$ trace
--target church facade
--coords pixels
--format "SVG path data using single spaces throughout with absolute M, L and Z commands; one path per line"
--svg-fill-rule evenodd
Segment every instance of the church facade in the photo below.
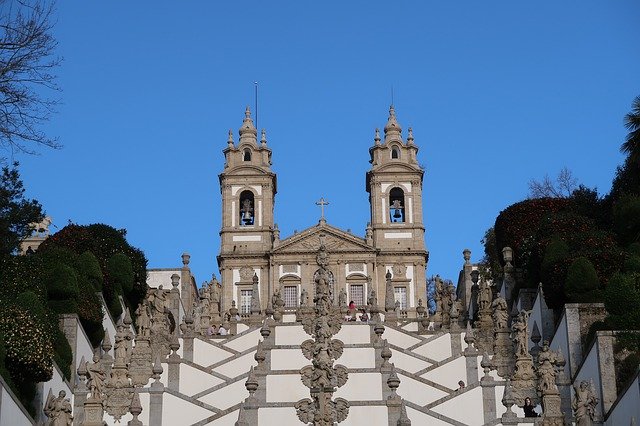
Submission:
M 265 310 L 273 292 L 279 292 L 287 309 L 293 310 L 299 306 L 303 297 L 313 298 L 318 267 L 316 256 L 321 246 L 327 252 L 331 293 L 335 304 L 345 299 L 363 307 L 372 298 L 377 299 L 378 304 L 385 306 L 385 286 L 387 273 L 391 274 L 394 302 L 399 305 L 401 315 L 415 318 L 417 306 L 422 302 L 426 307 L 426 268 L 429 256 L 425 244 L 422 187 L 424 171 L 417 162 L 417 148 L 410 128 L 405 141 L 392 105 L 382 138 L 376 128 L 374 143 L 369 150 L 371 167 L 366 173 L 366 186 L 370 203 L 370 219 L 363 238 L 330 225 L 323 216 L 316 225 L 281 240 L 274 214 L 275 197 L 277 192 L 277 177 L 271 168 L 272 151 L 267 145 L 264 129 L 259 140 L 248 107 L 236 143 L 230 129 L 225 155 L 224 169 L 219 175 L 222 204 L 221 248 L 217 258 L 223 286 L 221 310 L 226 311 L 234 302 L 241 315 L 249 315 L 253 296 L 253 276 L 257 277 L 261 308 Z

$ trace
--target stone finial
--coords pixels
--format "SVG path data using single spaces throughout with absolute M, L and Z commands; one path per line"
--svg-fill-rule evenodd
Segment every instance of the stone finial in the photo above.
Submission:
M 255 272 L 252 279 L 252 290 L 251 303 L 251 307 L 250 311 L 252 315 L 260 315 L 261 311 L 261 307 L 258 284 L 259 282 L 258 276 Z
M 261 328 L 260 331 L 261 336 L 265 339 L 269 337 L 271 333 L 271 330 L 268 323 L 267 319 L 265 319 Z
M 484 381 L 492 380 L 489 374 L 491 370 L 492 364 L 487 351 L 483 352 L 483 356 L 480 364 L 483 369 L 484 376 L 483 376 L 481 380 Z
M 391 389 L 391 395 L 387 398 L 390 399 L 394 399 L 398 397 L 396 391 L 399 386 L 401 381 L 400 380 L 395 370 L 395 366 L 392 362 L 391 367 L 391 369 L 387 382 L 388 387 Z
M 401 410 L 400 417 L 398 420 L 397 425 L 400 426 L 411 426 L 411 421 L 408 417 L 406 407 L 403 399 L 401 403 Z
M 472 271 L 470 273 L 473 284 L 475 285 L 478 283 L 479 279 L 479 274 L 480 274 L 479 270 L 476 269 Z
M 81 381 L 82 381 L 86 380 L 86 376 L 87 372 L 86 367 L 86 361 L 84 355 L 81 358 L 79 365 L 77 369 L 77 374 Z
M 470 350 L 474 349 L 475 338 L 473 330 L 471 326 L 471 321 L 467 321 L 465 337 L 464 338 L 465 343 L 467 343 L 468 347 L 466 348 Z
M 232 129 L 229 129 L 228 136 L 228 141 L 227 139 L 228 147 L 229 148 L 233 148 L 234 146 L 233 133 Z
M 413 145 L 414 141 L 413 131 L 411 127 L 410 126 L 408 130 L 408 134 L 407 141 L 408 145 Z
M 132 400 L 130 405 L 129 410 L 133 417 L 127 424 L 129 426 L 141 426 L 144 424 L 137 418 L 142 412 L 143 409 L 140 400 L 139 395 L 136 389 L 134 388 Z
M 401 134 L 402 130 L 397 120 L 394 107 L 395 106 L 391 105 L 389 111 L 389 115 L 387 123 L 384 128 L 385 138 L 385 142 L 391 141 L 393 139 L 401 141 Z
M 156 359 L 152 368 L 152 374 L 153 372 L 152 378 L 158 382 L 159 382 L 162 372 L 163 374 L 163 369 L 162 365 L 159 354 L 156 358 Z
M 505 264 L 511 266 L 511 262 L 513 261 L 513 252 L 512 248 L 507 246 L 508 247 L 504 247 L 502 251 L 503 257 Z
M 252 139 L 255 141 L 257 137 L 257 131 L 252 121 L 250 108 L 248 105 L 245 110 L 245 117 L 243 121 L 241 128 L 239 129 L 240 141 L 247 139 Z
M 111 340 L 110 337 L 109 333 L 107 329 L 105 329 L 105 332 L 101 347 L 104 353 L 108 353 L 112 348 Z
M 471 250 L 467 248 L 466 247 L 463 251 L 463 256 L 465 263 L 465 265 L 469 265 L 470 264 L 471 254 Z
M 251 366 L 249 374 L 246 382 L 245 383 L 245 387 L 249 393 L 250 394 L 249 398 L 253 398 L 256 391 L 259 385 L 259 384 L 255 376 L 254 366 Z
M 126 306 L 124 314 L 124 318 L 122 320 L 123 323 L 126 328 L 129 329 L 132 323 L 132 319 L 129 308 L 127 307 Z
M 177 354 L 177 350 L 181 347 L 180 346 L 179 340 L 177 334 L 172 334 L 171 338 L 170 339 L 169 347 L 172 352 L 170 356 L 171 358 L 175 358 L 180 356 Z
M 172 274 L 171 277 L 171 282 L 173 289 L 177 289 L 179 285 L 180 277 L 178 274 Z
M 375 135 L 374 139 L 375 145 L 380 145 L 381 140 L 380 136 L 380 132 L 378 128 L 376 128 L 375 131 Z
M 261 131 L 261 137 L 260 144 L 261 142 L 261 147 L 266 147 L 267 145 L 266 135 L 266 131 L 267 130 L 263 129 Z
M 183 264 L 184 267 L 188 267 L 188 266 L 190 262 L 190 254 L 186 252 L 184 252 L 181 256 Z
M 383 340 L 383 346 L 381 352 L 381 356 L 383 359 L 383 363 L 381 367 L 385 368 L 389 366 L 389 360 L 392 356 L 392 353 L 386 340 L 387 339 Z
M 507 378 L 505 386 L 502 400 L 502 404 L 507 408 L 506 412 L 502 416 L 503 419 L 508 419 L 513 418 L 518 416 L 513 412 L 511 408 L 516 402 L 512 391 L 511 380 Z

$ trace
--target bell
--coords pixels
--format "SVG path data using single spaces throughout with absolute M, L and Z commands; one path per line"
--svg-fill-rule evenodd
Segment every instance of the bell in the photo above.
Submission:
M 250 211 L 244 211 L 242 214 L 242 219 L 243 223 L 248 224 L 252 224 L 253 220 Z
M 402 217 L 400 211 L 401 210 L 397 208 L 395 209 L 394 210 L 393 218 L 398 219 Z

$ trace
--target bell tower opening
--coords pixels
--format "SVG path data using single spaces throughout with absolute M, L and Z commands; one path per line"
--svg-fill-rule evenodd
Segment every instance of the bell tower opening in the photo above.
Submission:
M 394 159 L 399 159 L 400 157 L 400 151 L 397 146 L 393 146 L 391 150 L 391 158 Z
M 240 200 L 239 198 L 241 208 L 240 209 L 240 226 L 249 226 L 254 225 L 254 205 L 255 207 L 254 199 L 254 195 L 252 191 L 246 190 L 240 194 Z
M 396 187 L 391 189 L 389 197 L 390 206 L 389 210 L 391 223 L 401 223 L 405 222 L 405 202 L 404 191 L 401 189 Z
M 243 152 L 243 161 L 247 162 L 250 161 L 251 161 L 251 151 L 249 148 L 245 148 Z

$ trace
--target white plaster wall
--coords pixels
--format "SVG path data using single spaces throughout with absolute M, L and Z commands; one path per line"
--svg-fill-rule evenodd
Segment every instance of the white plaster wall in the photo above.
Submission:
M 406 265 L 406 277 L 410 279 L 409 288 L 409 296 L 408 305 L 412 308 L 416 306 L 414 302 L 415 296 L 415 283 L 414 270 L 413 265 Z
M 640 376 L 636 376 L 636 379 L 631 384 L 624 394 L 620 398 L 615 406 L 610 413 L 608 418 L 605 423 L 606 426 L 629 425 L 631 424 L 631 419 L 634 418 L 637 423 L 640 419 Z
M 506 407 L 501 403 L 504 392 L 504 386 L 496 386 L 494 390 L 495 390 L 495 395 L 496 409 L 497 417 L 501 417 L 506 411 Z
M 268 375 L 266 378 L 266 402 L 296 402 L 304 398 L 308 398 L 310 394 L 310 390 L 302 383 L 300 374 L 291 374 L 289 375 Z
M 299 369 L 307 365 L 310 365 L 311 362 L 304 357 L 300 348 L 294 349 L 273 349 L 271 352 L 271 366 L 272 370 L 290 370 Z
M 398 374 L 401 381 L 400 385 L 397 391 L 398 394 L 403 398 L 418 405 L 423 406 L 447 395 L 446 393 L 402 374 Z
M 402 329 L 411 332 L 417 332 L 418 330 L 418 323 L 416 322 L 411 322 L 402 327 Z
M 556 351 L 560 349 L 566 361 L 564 368 L 564 370 L 566 377 L 571 377 L 570 371 L 571 367 L 571 361 L 569 358 L 568 338 L 567 331 L 567 327 L 566 316 L 563 316 L 549 345 L 550 349 Z
M 391 348 L 392 356 L 389 362 L 394 364 L 397 367 L 410 373 L 415 373 L 418 371 L 428 367 L 433 364 L 427 362 L 405 354 L 394 349 Z
M 214 414 L 215 413 L 165 392 L 163 395 L 162 418 L 162 425 L 184 425 L 193 424 L 202 420 Z
M 301 423 L 297 416 L 295 408 L 291 407 L 270 407 L 268 408 L 260 408 L 258 411 L 258 426 L 300 426 Z
M 420 376 L 424 378 L 440 384 L 454 390 L 459 387 L 457 383 L 461 380 L 467 382 L 466 373 L 466 362 L 465 357 L 459 357 L 428 372 Z
M 300 324 L 295 326 L 275 326 L 275 345 L 299 345 L 305 340 L 309 339 L 311 337 L 304 332 L 303 328 Z
M 418 343 L 422 341 L 406 333 L 400 332 L 392 328 L 386 327 L 382 337 L 388 341 L 389 343 L 402 348 L 405 349 Z
M 0 425 L 23 426 L 30 426 L 34 424 L 24 412 L 20 408 L 17 401 L 14 401 L 9 392 L 1 383 L 0 386 Z
M 442 403 L 432 408 L 432 410 L 469 426 L 478 426 L 484 424 L 484 414 L 482 392 L 481 387 L 477 387 L 465 392 L 460 392 L 457 396 Z
M 363 368 L 375 368 L 375 348 L 345 348 L 341 357 L 336 360 L 336 364 L 341 364 L 350 369 Z
M 239 410 L 235 410 L 207 424 L 209 426 L 235 426 L 235 424 L 238 418 L 239 414 Z
M 382 377 L 380 373 L 358 373 L 350 372 L 346 383 L 335 392 L 335 397 L 341 397 L 346 399 L 349 401 L 361 401 L 382 400 Z
M 105 306 L 103 297 L 99 297 L 102 304 L 104 314 L 102 324 L 103 328 L 108 332 L 110 341 L 112 345 L 114 344 L 114 339 L 116 332 L 116 328 L 113 320 L 112 319 L 107 307 Z M 114 353 L 113 347 L 108 353 L 113 357 Z M 131 314 L 134 315 L 133 311 Z M 124 313 L 124 306 L 123 311 Z
M 370 343 L 370 326 L 365 324 L 343 324 L 341 329 L 335 336 L 335 338 L 340 340 L 346 344 L 365 344 Z
M 452 356 L 451 347 L 451 335 L 447 333 L 414 349 L 413 352 L 436 361 L 441 361 Z
M 603 414 L 603 406 L 601 402 L 603 401 L 600 371 L 598 363 L 598 345 L 594 344 L 584 360 L 573 382 L 575 384 L 579 384 L 583 379 L 590 383 L 593 379 L 594 391 L 600 402 L 595 408 L 597 413 Z M 572 389 L 572 398 L 574 397 L 574 393 Z
M 259 340 L 262 340 L 259 328 L 247 334 L 233 339 L 223 344 L 232 349 L 237 351 L 242 352 L 253 347 L 257 346 Z
M 249 329 L 250 327 L 247 325 L 243 323 L 237 323 L 237 334 L 239 334 Z
M 351 406 L 349 409 L 349 413 L 347 418 L 339 425 L 358 426 L 388 426 L 388 410 L 386 406 Z
M 92 362 L 94 352 L 93 348 L 86 335 L 79 321 L 77 322 L 76 337 L 77 335 L 76 347 L 76 364 L 75 368 L 77 369 L 79 366 L 83 356 L 84 356 L 86 362 L 87 361 Z
M 171 280 L 171 276 L 174 274 L 180 275 L 181 270 L 177 268 L 178 269 L 147 270 L 147 284 L 152 288 L 158 288 L 161 284 L 163 287 L 163 289 L 172 289 Z M 180 290 L 180 286 L 178 286 L 178 290 Z
M 249 371 L 251 366 L 257 365 L 257 362 L 254 360 L 255 350 L 240 357 L 233 359 L 228 362 L 223 364 L 215 369 L 215 371 L 225 376 L 233 378 L 238 376 Z
M 407 414 L 413 425 L 418 425 L 441 426 L 451 426 L 451 424 L 435 417 L 430 416 L 407 406 Z
M 285 323 L 295 323 L 296 321 L 296 315 L 294 314 L 284 314 L 282 320 Z
M 233 354 L 218 347 L 198 339 L 194 339 L 194 347 L 193 362 L 199 365 L 206 367 L 212 365 L 232 356 Z
M 228 409 L 230 407 L 241 402 L 248 397 L 249 393 L 246 389 L 244 384 L 246 380 L 242 379 L 229 384 L 229 385 L 201 397 L 199 400 L 205 403 L 222 410 Z M 175 423 L 178 424 L 185 424 L 186 422 Z M 237 415 L 235 419 L 237 421 Z
M 180 364 L 179 392 L 191 396 L 210 388 L 211 388 L 223 382 L 223 380 L 183 363 Z

